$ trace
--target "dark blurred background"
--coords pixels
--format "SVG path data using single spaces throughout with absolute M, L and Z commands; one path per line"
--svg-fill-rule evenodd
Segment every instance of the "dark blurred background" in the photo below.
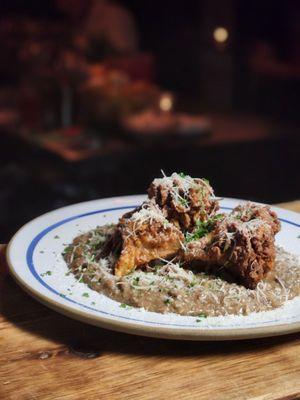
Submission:
M 244 198 L 271 203 L 300 199 L 299 171 L 300 141 L 300 1 L 177 0 L 132 0 L 124 1 L 94 0 L 50 0 L 40 1 L 2 0 L 0 7 L 0 34 L 1 52 L 0 77 L 0 242 L 7 241 L 21 225 L 42 213 L 69 204 L 91 199 L 128 194 L 144 193 L 150 181 L 164 170 L 167 174 L 177 171 L 209 179 L 218 195 Z

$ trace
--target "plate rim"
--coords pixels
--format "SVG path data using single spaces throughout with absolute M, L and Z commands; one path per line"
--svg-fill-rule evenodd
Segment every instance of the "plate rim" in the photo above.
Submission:
M 34 288 L 20 276 L 14 267 L 11 257 L 11 248 L 16 237 L 20 235 L 23 230 L 38 220 L 46 217 L 50 214 L 54 214 L 73 207 L 83 206 L 100 201 L 127 200 L 133 200 L 142 199 L 146 195 L 132 195 L 130 196 L 119 196 L 92 200 L 78 203 L 59 208 L 43 214 L 26 223 L 15 233 L 9 242 L 6 251 L 6 257 L 10 273 L 19 286 L 28 294 L 46 306 L 59 313 L 79 321 L 103 328 L 126 333 L 145 336 L 167 339 L 188 340 L 195 340 L 199 341 L 208 340 L 234 340 L 249 339 L 282 335 L 294 333 L 300 331 L 300 321 L 256 327 L 238 328 L 230 328 L 222 329 L 189 327 L 181 328 L 167 326 L 154 326 L 137 322 L 110 318 L 102 314 L 98 314 L 89 315 L 87 312 L 80 309 L 75 309 L 72 305 L 64 304 L 54 299 L 50 298 L 45 294 Z M 284 209 L 275 206 L 271 206 L 276 212 L 276 209 L 299 218 L 299 213 Z M 240 202 L 244 202 L 248 200 L 225 197 L 224 200 L 228 200 Z M 300 226 L 294 222 L 295 226 Z

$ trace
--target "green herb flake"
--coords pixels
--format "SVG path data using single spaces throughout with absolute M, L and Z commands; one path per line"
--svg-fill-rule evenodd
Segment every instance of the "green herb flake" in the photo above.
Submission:
M 69 272 L 67 272 L 66 271 L 65 276 L 69 276 L 71 274 L 70 270 Z
M 41 274 L 42 277 L 47 276 L 51 276 L 52 275 L 52 271 L 49 270 Z
M 54 239 L 59 239 L 60 238 L 57 234 L 56 236 L 55 234 Z
M 72 252 L 72 246 L 70 245 L 66 247 L 64 248 L 66 249 L 64 249 L 62 254 L 63 256 Z
M 82 297 L 84 297 L 88 298 L 89 297 L 89 293 L 85 292 L 82 294 Z
M 139 285 L 140 277 L 135 277 L 133 280 L 133 284 L 134 286 L 138 286 Z
M 198 315 L 198 319 L 197 317 L 196 322 L 202 322 L 203 320 L 203 319 L 207 318 L 207 315 L 205 313 L 201 313 Z
M 179 201 L 180 205 L 185 206 L 183 207 L 188 207 L 188 201 L 184 198 L 179 198 Z
M 38 252 L 41 254 L 44 254 L 44 251 L 42 250 Z
M 121 303 L 119 307 L 125 309 L 131 308 L 132 307 L 124 303 Z
M 187 175 L 185 173 L 181 172 L 177 174 L 182 178 L 185 178 Z
M 82 278 L 80 278 L 79 281 L 80 283 L 84 283 L 84 279 Z
M 185 241 L 188 242 L 198 240 L 205 236 L 213 230 L 216 222 L 224 218 L 223 214 L 218 214 L 214 216 L 205 221 L 197 220 L 195 225 L 197 226 L 193 232 L 188 232 L 185 237 Z
M 156 275 L 159 270 L 163 265 L 158 264 L 154 266 L 154 275 L 155 273 Z
M 92 300 L 91 305 L 95 306 L 96 303 L 93 301 Z
M 168 298 L 164 300 L 164 304 L 166 304 L 166 305 L 171 303 L 171 299 Z

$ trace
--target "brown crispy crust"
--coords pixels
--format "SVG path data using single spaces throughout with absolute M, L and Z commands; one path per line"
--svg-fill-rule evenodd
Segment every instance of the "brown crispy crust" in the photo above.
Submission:
M 112 251 L 120 255 L 115 265 L 115 275 L 124 276 L 136 268 L 144 265 L 156 259 L 176 256 L 180 260 L 184 261 L 187 266 L 191 266 L 215 273 L 221 269 L 248 288 L 255 288 L 259 281 L 273 268 L 275 259 L 275 235 L 280 229 L 280 223 L 276 214 L 267 206 L 261 206 L 250 202 L 237 206 L 229 215 L 220 219 L 212 219 L 219 207 L 218 202 L 214 197 L 212 189 L 205 180 L 189 178 L 189 185 L 184 188 L 182 179 L 174 173 L 168 180 L 154 180 L 148 190 L 149 199 L 140 207 L 126 214 L 120 219 L 115 231 L 105 245 L 101 256 L 107 255 Z M 210 228 L 211 232 L 201 239 L 195 240 L 182 246 L 186 232 L 193 232 L 197 229 L 196 221 L 212 221 Z M 154 207 L 158 214 L 158 219 L 150 219 L 137 224 L 134 215 L 146 207 Z
M 148 191 L 149 198 L 154 200 L 161 209 L 170 222 L 174 223 L 177 226 L 184 231 L 189 231 L 193 229 L 197 220 L 203 221 L 207 219 L 219 209 L 218 201 L 212 198 L 210 187 L 200 179 L 194 179 L 195 186 L 190 188 L 187 195 L 180 186 L 180 181 L 174 180 L 174 184 L 177 188 L 179 195 L 186 200 L 181 202 L 174 198 L 172 190 L 166 185 L 152 183 L 149 188 Z
M 105 257 L 114 252 L 118 257 L 115 267 L 115 275 L 120 276 L 126 275 L 138 267 L 142 266 L 160 258 L 168 258 L 177 254 L 184 239 L 183 233 L 174 225 L 168 222 L 161 211 L 153 201 L 149 200 L 132 211 L 123 215 L 120 219 L 116 227 L 114 232 L 104 245 L 102 252 L 99 257 Z
M 231 215 L 234 217 L 238 217 L 242 222 L 246 222 L 255 219 L 260 219 L 265 221 L 271 228 L 275 236 L 281 229 L 281 225 L 276 213 L 271 210 L 269 206 L 262 206 L 255 203 L 248 202 L 242 205 L 239 205 L 232 210 Z
M 156 221 L 152 223 L 144 223 L 136 229 L 133 222 L 130 220 L 123 220 L 118 227 L 118 234 L 122 241 L 120 256 L 115 266 L 115 274 L 118 276 L 123 276 L 140 266 L 148 263 L 155 259 L 172 257 L 179 251 L 183 237 L 182 233 L 174 226 L 168 225 L 166 228 L 163 223 Z
M 262 223 L 258 223 L 249 228 L 245 222 L 238 221 L 229 223 L 221 222 L 217 228 L 208 236 L 201 240 L 192 242 L 188 244 L 186 250 L 181 254 L 186 263 L 191 263 L 195 266 L 210 272 L 214 272 L 222 270 L 232 276 L 245 286 L 252 289 L 256 287 L 259 281 L 265 277 L 268 272 L 273 268 L 275 260 L 275 252 L 274 235 L 270 225 Z M 225 232 L 230 233 L 230 239 L 226 238 Z

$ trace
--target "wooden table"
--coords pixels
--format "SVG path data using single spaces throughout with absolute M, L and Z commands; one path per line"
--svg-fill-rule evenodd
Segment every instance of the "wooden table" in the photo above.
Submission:
M 108 331 L 71 320 L 48 309 L 32 299 L 21 290 L 7 273 L 2 247 L 2 255 L 0 279 L 0 308 L 0 400 L 64 400 L 165 399 L 172 398 L 176 399 L 253 400 L 285 400 L 300 399 L 300 334 L 264 339 L 233 342 L 185 342 L 161 340 L 132 336 Z M 300 211 L 300 201 L 285 205 L 284 207 Z

